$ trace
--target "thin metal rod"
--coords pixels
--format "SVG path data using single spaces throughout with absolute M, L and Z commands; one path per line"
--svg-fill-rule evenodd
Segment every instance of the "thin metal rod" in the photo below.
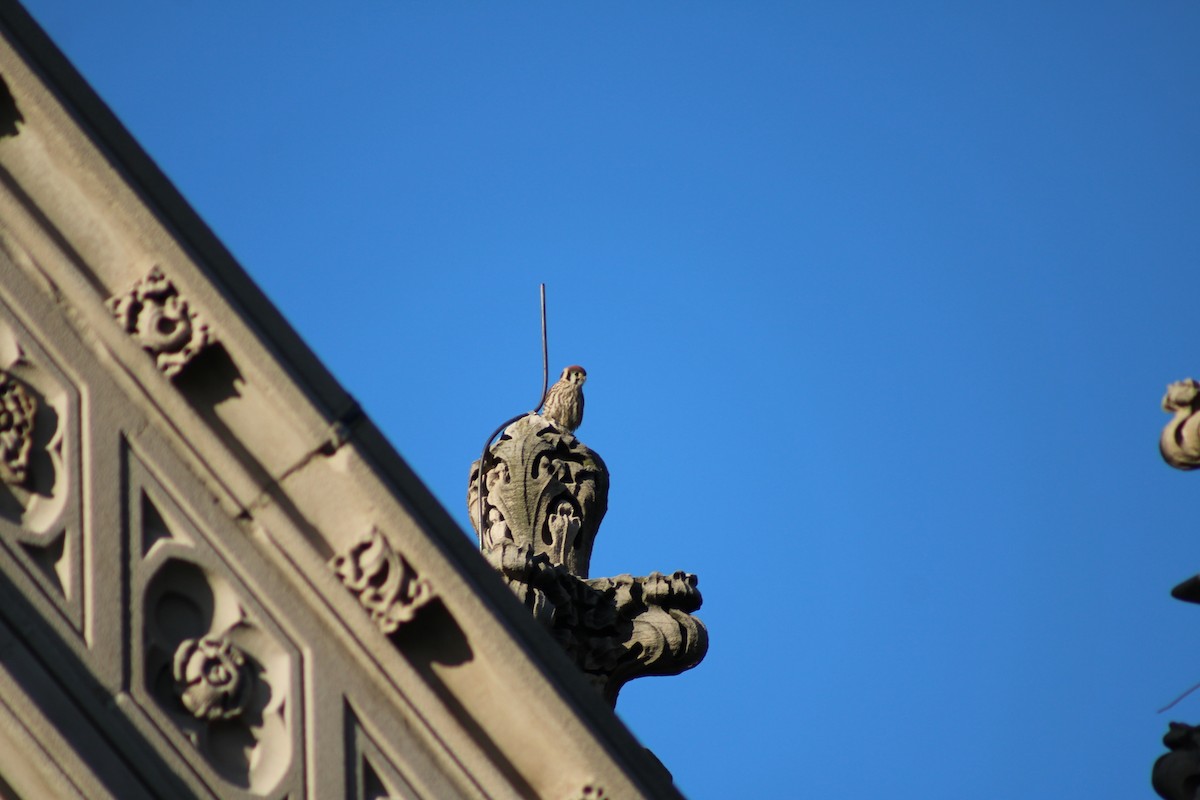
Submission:
M 478 535 L 482 546 L 485 527 L 484 512 L 484 477 L 487 457 L 492 443 L 496 436 L 511 424 L 525 417 L 527 413 L 521 413 L 505 421 L 494 430 L 485 442 L 479 463 L 479 472 L 477 480 L 478 508 Z M 548 346 L 545 284 L 541 283 L 540 287 L 543 370 L 544 379 L 540 400 L 532 413 L 536 415 L 540 411 L 544 403 L 548 390 L 549 363 L 548 358 Z
M 1157 713 L 1162 713 L 1170 709 L 1193 692 L 1200 688 L 1200 684 L 1196 684 L 1187 690 L 1167 705 L 1159 709 Z
M 546 291 L 545 284 L 541 282 L 540 287 L 541 315 L 542 350 L 543 358 L 543 386 L 539 402 L 533 413 L 539 413 L 544 404 L 548 389 L 548 383 L 549 373 L 547 323 L 546 306 Z

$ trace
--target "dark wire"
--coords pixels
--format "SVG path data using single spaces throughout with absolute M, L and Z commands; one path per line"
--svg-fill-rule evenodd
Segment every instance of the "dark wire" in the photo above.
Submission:
M 492 432 L 485 442 L 481 456 L 477 481 L 478 505 L 478 535 L 482 546 L 485 526 L 484 513 L 484 476 L 487 456 L 493 441 L 506 427 L 526 416 L 528 412 L 519 414 L 505 421 Z M 532 413 L 537 414 L 543 407 L 548 389 L 548 346 L 546 308 L 546 293 L 545 286 L 543 282 L 540 286 L 542 345 L 543 363 L 543 386 L 540 400 Z
M 1163 713 L 1174 706 L 1193 692 L 1200 688 L 1200 684 L 1196 684 L 1187 690 L 1167 705 L 1159 709 L 1157 713 Z

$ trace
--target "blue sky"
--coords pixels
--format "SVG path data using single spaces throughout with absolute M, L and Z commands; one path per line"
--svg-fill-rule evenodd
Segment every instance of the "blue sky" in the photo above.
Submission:
M 578 433 L 612 468 L 612 496 L 593 562 L 593 575 L 684 569 L 700 574 L 712 649 L 703 665 L 680 677 L 639 681 L 625 688 L 617 711 L 692 798 L 787 797 L 991 798 L 1152 797 L 1148 777 L 1169 718 L 1200 723 L 1200 693 L 1163 716 L 1154 711 L 1200 679 L 1200 609 L 1169 599 L 1170 587 L 1200 570 L 1199 477 L 1169 470 L 1156 453 L 1164 385 L 1200 370 L 1200 348 L 1190 320 L 1200 244 L 1200 6 L 1193 2 L 461 3 L 76 2 L 35 0 L 31 12 L 462 524 L 467 468 L 491 428 L 535 403 L 541 381 L 536 284 L 548 283 L 552 369 L 579 362 L 589 370 L 587 418 Z

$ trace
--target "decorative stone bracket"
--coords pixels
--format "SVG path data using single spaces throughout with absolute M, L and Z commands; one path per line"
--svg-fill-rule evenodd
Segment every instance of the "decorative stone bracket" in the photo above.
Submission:
M 641 676 L 677 674 L 697 665 L 707 652 L 708 636 L 703 623 L 691 614 L 702 605 L 696 576 L 684 572 L 588 579 L 592 546 L 607 506 L 609 474 L 601 458 L 571 434 L 563 432 L 541 416 L 530 414 L 512 424 L 489 450 L 484 471 L 484 526 L 480 527 L 479 462 L 473 463 L 468 494 L 471 520 L 479 536 L 482 553 L 541 624 L 548 628 L 583 672 L 613 705 L 623 684 Z

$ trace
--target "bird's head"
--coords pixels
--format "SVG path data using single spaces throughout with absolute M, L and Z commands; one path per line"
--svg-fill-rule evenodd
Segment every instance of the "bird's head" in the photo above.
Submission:
M 560 377 L 560 380 L 580 386 L 582 386 L 588 377 L 586 371 L 583 367 L 576 365 L 566 366 Z

